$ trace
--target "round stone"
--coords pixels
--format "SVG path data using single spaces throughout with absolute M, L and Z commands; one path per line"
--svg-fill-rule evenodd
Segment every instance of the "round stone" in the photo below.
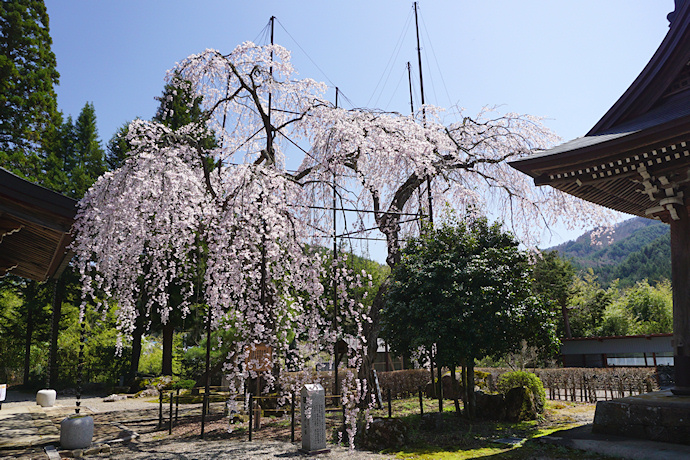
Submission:
M 62 449 L 71 450 L 88 448 L 91 444 L 93 434 L 94 424 L 92 416 L 72 415 L 62 420 L 60 428 L 60 445 Z
M 43 407 L 51 407 L 55 404 L 56 398 L 56 391 L 52 389 L 43 389 L 38 391 L 36 398 L 37 404 Z

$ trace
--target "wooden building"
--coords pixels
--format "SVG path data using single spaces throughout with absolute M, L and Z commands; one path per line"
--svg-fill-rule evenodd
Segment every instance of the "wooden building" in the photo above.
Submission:
M 586 135 L 544 152 L 511 162 L 511 166 L 533 177 L 536 185 L 549 185 L 580 198 L 629 214 L 661 220 L 671 226 L 672 274 L 674 313 L 674 334 L 673 343 L 676 383 L 673 393 L 690 395 L 690 218 L 688 212 L 690 192 L 690 1 L 676 0 L 676 10 L 669 15 L 669 31 L 653 57 L 628 89 Z
M 673 365 L 673 349 L 671 345 L 672 334 L 648 334 L 644 335 L 572 338 L 563 340 L 560 354 L 564 367 L 591 367 L 595 368 L 614 367 L 652 367 Z
M 59 276 L 70 259 L 67 248 L 72 239 L 70 233 L 76 212 L 77 201 L 23 179 L 0 167 L 0 277 L 8 273 L 41 282 Z

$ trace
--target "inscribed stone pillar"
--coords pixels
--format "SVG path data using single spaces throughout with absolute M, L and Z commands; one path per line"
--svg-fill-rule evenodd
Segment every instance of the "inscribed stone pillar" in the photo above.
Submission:
M 301 392 L 301 419 L 302 451 L 308 453 L 314 453 L 325 450 L 326 446 L 325 405 L 325 393 L 323 387 L 319 384 L 305 384 Z
M 690 220 L 686 206 L 677 206 L 677 212 L 679 219 L 670 221 L 671 233 L 672 276 L 673 296 L 673 321 L 674 337 L 673 341 L 674 357 L 675 385 L 671 392 L 677 395 L 690 395 Z

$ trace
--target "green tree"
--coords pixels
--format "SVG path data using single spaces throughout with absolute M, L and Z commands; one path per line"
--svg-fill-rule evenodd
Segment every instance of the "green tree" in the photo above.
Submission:
M 126 137 L 129 130 L 129 121 L 120 126 L 108 142 L 106 148 L 105 160 L 108 170 L 112 171 L 120 167 L 128 157 L 132 148 Z
M 624 291 L 622 295 L 608 306 L 605 311 L 599 335 L 607 336 L 612 335 L 667 333 L 673 332 L 672 298 L 671 282 L 663 281 L 652 287 L 646 280 L 642 280 L 632 287 Z
M 0 322 L 4 323 L 1 329 L 3 345 L 14 354 L 7 361 L 3 361 L 3 365 L 12 367 L 15 371 L 19 368 L 23 369 L 22 383 L 26 386 L 43 380 L 46 367 L 45 353 L 48 348 L 48 339 L 50 335 L 50 304 L 52 290 L 50 283 L 41 283 L 9 275 L 3 278 L 0 284 Z M 5 374 L 12 373 L 11 369 L 6 369 Z
M 53 127 L 59 124 L 59 116 L 54 85 L 58 84 L 59 74 L 56 69 L 56 59 L 51 49 L 52 41 L 49 32 L 49 18 L 43 0 L 14 0 L 0 2 L 0 164 L 14 173 L 32 180 L 37 180 L 41 176 L 45 139 L 44 135 Z
M 570 324 L 568 304 L 568 300 L 573 294 L 573 283 L 575 274 L 575 270 L 571 262 L 560 257 L 558 251 L 552 250 L 540 254 L 534 265 L 535 290 L 541 295 L 542 299 L 545 303 L 553 305 L 559 310 L 563 320 L 563 332 L 566 338 L 571 338 L 572 334 Z
M 91 185 L 106 171 L 105 154 L 98 137 L 95 109 L 92 103 L 87 102 L 82 109 L 74 124 L 74 149 L 73 154 L 67 157 L 66 167 L 69 172 L 72 189 L 70 193 L 73 197 L 81 198 Z
M 164 88 L 162 96 L 156 99 L 161 102 L 153 119 L 173 129 L 177 129 L 190 123 L 202 121 L 205 115 L 201 108 L 202 97 L 196 96 L 183 85 L 177 88 L 168 83 Z M 171 375 L 173 371 L 174 345 L 175 330 L 183 326 L 185 320 L 179 308 L 173 308 L 165 324 L 155 315 L 149 316 L 147 312 L 140 310 L 140 317 L 148 320 L 138 322 L 133 335 L 133 350 L 132 363 L 139 362 L 138 354 L 141 349 L 140 342 L 147 321 L 152 332 L 161 334 L 162 348 L 162 361 L 161 370 L 164 375 Z M 122 126 L 109 143 L 109 155 L 107 159 L 109 166 L 120 166 L 131 149 L 126 137 L 129 128 Z M 215 138 L 205 129 L 195 135 L 195 140 L 199 149 L 206 150 L 216 147 Z M 180 304 L 182 297 L 177 289 L 173 287 L 173 292 L 170 292 L 170 302 L 174 304 Z M 196 269 L 203 271 L 204 264 L 202 261 Z M 200 329 L 200 325 L 194 325 L 193 328 Z M 196 319 L 196 314 L 191 316 Z
M 613 285 L 607 289 L 603 289 L 600 285 L 591 268 L 580 277 L 576 277 L 573 285 L 574 293 L 570 298 L 568 307 L 570 312 L 570 319 L 573 337 L 582 337 L 595 336 L 599 334 L 605 311 L 610 305 L 620 297 L 617 283 L 613 283 Z
M 47 139 L 43 162 L 44 164 L 42 175 L 40 181 L 42 185 L 52 190 L 65 194 L 71 189 L 69 175 L 67 169 L 68 156 L 72 154 L 74 143 L 74 128 L 71 117 L 68 117 L 66 121 L 61 121 L 46 134 Z
M 81 110 L 75 122 L 70 115 L 56 128 L 49 133 L 50 140 L 46 146 L 42 184 L 51 189 L 62 193 L 73 198 L 80 199 L 88 189 L 107 169 L 106 157 L 98 136 L 96 113 L 92 103 L 87 102 Z
M 408 354 L 419 347 L 430 349 L 435 345 L 437 366 L 449 366 L 453 375 L 456 366 L 464 366 L 463 377 L 464 388 L 474 389 L 474 360 L 487 356 L 501 356 L 518 348 L 522 339 L 538 340 L 543 344 L 557 344 L 553 314 L 546 309 L 532 289 L 531 269 L 526 252 L 518 250 L 518 242 L 511 234 L 503 232 L 499 223 L 489 224 L 486 218 L 468 218 L 466 222 L 448 221 L 434 229 L 428 229 L 420 237 L 409 240 L 402 252 L 399 264 L 394 268 L 382 319 L 383 336 L 397 353 Z M 466 391 L 467 416 L 474 417 L 474 392 Z

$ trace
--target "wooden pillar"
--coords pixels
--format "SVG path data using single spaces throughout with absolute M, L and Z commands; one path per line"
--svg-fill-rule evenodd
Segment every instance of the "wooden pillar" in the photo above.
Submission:
M 674 336 L 673 341 L 675 381 L 675 385 L 672 391 L 675 395 L 690 395 L 690 220 L 686 207 L 677 206 L 678 220 L 670 220 L 672 267 L 673 304 L 673 324 Z

